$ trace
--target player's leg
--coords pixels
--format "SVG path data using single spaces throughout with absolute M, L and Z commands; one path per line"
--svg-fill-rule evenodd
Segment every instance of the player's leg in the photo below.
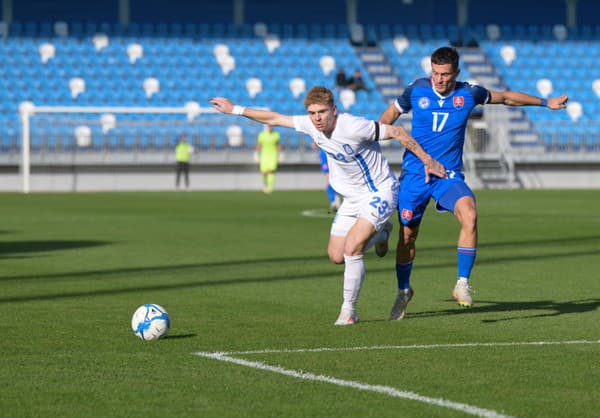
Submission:
M 267 175 L 266 185 L 269 193 L 273 191 L 274 189 L 275 175 L 274 171 L 270 171 Z
M 186 188 L 187 189 L 189 189 L 189 163 L 184 163 L 183 169 L 184 171 L 184 177 Z
M 331 261 L 336 264 L 345 264 L 344 269 L 343 294 L 343 304 L 338 318 L 334 325 L 350 325 L 356 323 L 358 320 L 356 313 L 356 302 L 360 290 L 360 286 L 364 277 L 364 265 L 361 269 L 360 262 L 360 258 L 352 258 L 348 260 L 344 253 L 345 253 L 346 238 L 357 220 L 356 207 L 349 202 L 345 202 L 336 215 L 332 223 L 328 245 L 328 255 Z
M 393 223 L 391 221 L 387 221 L 380 230 L 375 232 L 375 233 L 367 243 L 364 249 L 364 252 L 368 252 L 371 247 L 375 246 L 375 251 L 378 257 L 383 257 L 387 254 L 388 250 L 388 241 L 392 231 L 393 227 Z
M 265 172 L 261 172 L 261 180 L 263 187 L 263 191 L 264 193 L 268 193 L 267 184 L 267 173 Z
M 374 223 L 376 229 L 375 233 L 365 245 L 364 252 L 368 251 L 373 246 L 375 246 L 375 252 L 380 257 L 384 257 L 388 251 L 388 242 L 394 224 L 390 221 L 391 216 L 396 210 L 398 202 L 398 181 L 395 179 L 385 183 L 385 187 L 381 187 L 377 193 L 372 194 L 364 207 L 363 214 Z M 378 217 L 373 216 L 374 212 L 379 213 Z
M 397 282 L 397 294 L 390 315 L 390 320 L 399 320 L 404 318 L 406 314 L 406 308 L 414 293 L 410 285 L 410 281 L 413 264 L 416 254 L 416 241 L 418 236 L 420 224 L 431 195 L 431 187 L 425 183 L 422 176 L 409 176 L 402 177 L 399 195 L 398 213 L 400 224 L 398 241 L 396 251 L 396 263 L 395 267 Z
M 260 170 L 262 174 L 263 182 L 263 192 L 268 194 L 273 192 L 274 188 L 275 176 L 275 171 L 277 167 L 277 160 L 276 156 L 274 157 L 268 157 L 270 158 L 262 157 L 261 159 L 260 166 Z
M 181 164 L 182 163 L 178 162 L 176 164 L 176 188 L 179 188 L 180 179 L 181 173 Z
M 344 244 L 344 261 L 345 265 L 344 280 L 344 302 L 342 306 L 340 316 L 336 322 L 337 326 L 357 322 L 356 307 L 365 276 L 365 268 L 363 255 L 367 244 L 377 232 L 382 231 L 396 209 L 398 185 L 394 179 L 379 186 L 379 191 L 363 198 L 358 205 L 359 218 L 348 232 Z M 351 204 L 345 201 L 338 212 L 337 217 L 345 213 L 345 208 Z
M 477 213 L 476 204 L 473 193 L 467 185 L 461 181 L 455 181 L 444 193 L 438 201 L 438 208 L 445 210 L 451 210 L 460 223 L 460 231 L 457 246 L 457 255 L 458 277 L 457 282 L 452 292 L 452 296 L 458 303 L 461 307 L 471 307 L 473 304 L 469 282 L 470 276 L 475 262 L 477 251 Z
M 365 276 L 365 268 L 363 256 L 363 251 L 366 243 L 375 232 L 375 228 L 373 224 L 361 216 L 351 228 L 344 242 L 343 258 L 345 266 L 344 271 L 343 302 L 336 325 L 350 325 L 359 321 L 356 312 L 356 307 L 357 303 Z
M 406 308 L 414 293 L 410 285 L 410 278 L 412 271 L 413 261 L 416 254 L 416 241 L 418 236 L 419 226 L 410 227 L 401 224 L 399 238 L 396 253 L 396 273 L 398 292 L 390 314 L 390 320 L 400 320 L 404 318 L 406 314 Z

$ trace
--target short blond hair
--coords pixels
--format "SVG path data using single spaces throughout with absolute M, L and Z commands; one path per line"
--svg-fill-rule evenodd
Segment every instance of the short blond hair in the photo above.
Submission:
M 334 96 L 331 90 L 325 87 L 321 86 L 315 86 L 310 89 L 307 93 L 304 100 L 304 104 L 306 108 L 313 104 L 323 104 L 329 107 L 333 107 L 334 103 Z

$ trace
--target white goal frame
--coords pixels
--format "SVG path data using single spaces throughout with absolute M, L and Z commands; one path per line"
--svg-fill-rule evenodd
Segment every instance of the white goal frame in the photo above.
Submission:
M 22 179 L 22 193 L 30 193 L 31 162 L 31 117 L 37 114 L 79 113 L 112 114 L 179 114 L 186 115 L 189 121 L 198 115 L 204 113 L 219 113 L 211 107 L 200 107 L 196 102 L 189 102 L 183 107 L 155 107 L 111 106 L 37 106 L 30 102 L 24 102 L 19 107 L 19 111 L 21 127 L 21 152 L 20 171 Z

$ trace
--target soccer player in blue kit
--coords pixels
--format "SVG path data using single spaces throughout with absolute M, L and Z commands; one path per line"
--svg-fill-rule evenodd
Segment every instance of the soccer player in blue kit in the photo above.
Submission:
M 448 211 L 453 213 L 460 223 L 460 231 L 457 244 L 458 264 L 458 280 L 452 292 L 453 297 L 461 307 L 471 307 L 473 302 L 469 280 L 477 253 L 477 212 L 474 194 L 464 180 L 462 155 L 466 129 L 469 115 L 476 105 L 491 104 L 543 106 L 554 110 L 566 108 L 567 95 L 543 99 L 525 93 L 509 91 L 500 92 L 456 80 L 459 74 L 459 56 L 456 50 L 450 47 L 441 47 L 431 54 L 431 78 L 416 79 L 382 114 L 379 122 L 392 125 L 402 113 L 413 112 L 412 125 L 412 135 L 425 151 L 445 167 L 448 174 L 447 178 L 431 177 L 427 184 L 424 179 L 422 163 L 407 149 L 403 158 L 398 210 L 400 228 L 396 256 L 396 269 L 398 285 L 398 293 L 390 315 L 390 320 L 400 320 L 406 315 L 406 307 L 414 293 L 410 285 L 410 276 L 415 255 L 415 244 L 424 212 L 431 197 L 436 201 L 436 209 L 441 212 Z

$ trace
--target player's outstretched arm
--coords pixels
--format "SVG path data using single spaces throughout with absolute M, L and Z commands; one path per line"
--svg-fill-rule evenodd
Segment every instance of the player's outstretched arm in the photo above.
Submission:
M 214 109 L 222 113 L 228 114 L 239 115 L 243 116 L 258 122 L 274 126 L 278 126 L 290 128 L 294 127 L 293 116 L 283 115 L 277 112 L 259 109 L 249 108 L 233 104 L 229 99 L 221 97 L 213 97 L 210 101 Z
M 568 96 L 564 94 L 562 95 L 546 99 L 541 98 L 521 92 L 509 91 L 502 92 L 490 90 L 491 97 L 489 103 L 494 104 L 502 104 L 510 106 L 543 106 L 553 110 L 564 109 L 568 100 Z
M 425 181 L 429 183 L 429 174 L 443 178 L 447 178 L 447 173 L 444 166 L 436 160 L 431 157 L 411 135 L 409 135 L 403 127 L 390 125 L 384 125 L 386 129 L 385 139 L 393 138 L 400 142 L 403 146 L 417 156 L 424 163 L 425 177 Z

